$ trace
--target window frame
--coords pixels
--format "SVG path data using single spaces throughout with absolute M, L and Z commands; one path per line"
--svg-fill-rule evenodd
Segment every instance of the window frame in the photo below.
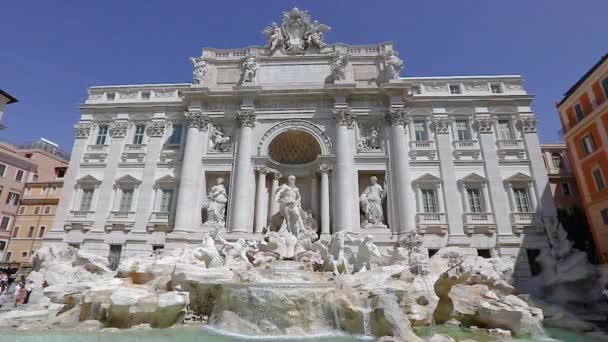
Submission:
M 96 144 L 94 145 L 106 145 L 108 141 L 109 129 L 109 125 L 104 124 L 102 125 L 98 125 L 96 140 Z
M 0 231 L 8 231 L 10 227 L 11 221 L 11 216 L 2 216 L 0 219 Z M 3 230 L 2 227 L 3 223 L 6 217 L 7 220 L 6 226 Z
M 136 124 L 134 128 L 133 135 L 133 142 L 132 140 L 133 145 L 142 145 L 144 144 L 145 136 L 145 124 Z
M 430 140 L 429 137 L 427 124 L 426 120 L 414 120 L 413 125 L 414 135 L 415 141 L 426 141 Z M 420 132 L 423 133 L 425 139 L 419 139 L 418 133 Z M 423 128 L 421 129 L 423 130 L 418 130 L 419 127 Z
M 3 163 L 0 163 L 0 168 L 1 172 L 0 173 L 0 177 L 5 177 L 6 172 L 7 168 L 7 165 Z
M 440 212 L 439 208 L 437 192 L 436 188 L 424 187 L 420 187 L 420 194 L 422 202 L 421 204 L 422 208 L 422 213 L 429 214 L 436 214 Z M 425 194 L 431 194 L 431 202 L 428 202 Z
M 456 119 L 454 122 L 456 134 L 457 141 L 472 141 L 473 139 L 471 132 L 471 130 L 470 123 L 468 119 Z M 465 132 L 468 139 L 461 139 L 460 132 Z M 459 123 L 464 123 L 466 130 L 460 130 L 459 127 Z
M 20 230 L 20 226 L 14 226 L 11 232 L 11 238 L 16 238 L 18 235 Z
M 582 139 L 583 151 L 585 156 L 587 156 L 591 154 L 597 150 L 597 146 L 596 145 L 592 134 L 586 134 Z
M 135 194 L 135 189 L 130 187 L 128 188 L 121 188 L 119 192 L 119 195 L 118 212 L 131 212 L 133 208 L 133 201 Z M 128 193 L 130 193 L 131 194 L 126 197 L 124 196 Z
M 35 226 L 30 226 L 28 231 L 27 238 L 34 238 L 36 230 Z
M 37 238 L 40 239 L 44 238 L 44 233 L 45 235 L 46 229 L 48 227 L 44 226 L 40 226 L 38 232 L 38 234 L 36 234 Z
M 6 202 L 7 205 L 18 206 L 19 204 L 20 198 L 20 194 L 15 192 L 9 191 Z M 11 200 L 11 196 L 16 200 L 12 201 Z M 12 196 L 13 195 L 15 196 Z M 16 203 L 13 203 L 14 202 Z
M 496 122 L 497 132 L 497 136 L 498 140 L 516 140 L 515 131 L 514 133 L 513 127 L 512 120 L 511 120 L 507 118 L 499 118 Z M 505 132 L 505 127 L 500 123 L 505 123 L 506 121 L 506 130 Z M 503 136 L 503 135 L 506 131 L 507 135 L 508 136 Z
M 172 209 L 172 205 L 175 193 L 175 189 L 171 188 L 161 188 L 160 191 L 159 195 L 160 195 L 158 211 L 164 213 L 170 213 Z M 165 199 L 164 194 L 166 193 L 170 193 L 170 195 L 168 199 L 168 205 L 165 211 L 164 209 Z
M 577 123 L 578 122 L 582 121 L 585 117 L 586 115 L 581 104 L 580 103 L 576 103 L 573 108 L 574 108 L 574 110 Z
M 80 201 L 78 207 L 78 211 L 81 212 L 86 212 L 91 211 L 92 206 L 95 193 L 95 188 L 91 187 L 91 188 L 86 187 L 88 188 L 82 188 L 81 191 Z M 84 196 L 90 193 L 90 197 L 86 197 Z M 88 200 L 88 203 L 86 201 L 85 203 L 85 198 Z M 87 203 L 86 207 L 85 208 L 84 204 Z
M 603 91 L 603 93 L 606 99 L 608 99 L 608 77 L 604 77 L 606 78 L 602 79 L 601 84 Z
M 500 94 L 504 93 L 504 91 L 501 83 L 490 83 L 490 92 L 493 94 Z M 497 89 L 497 91 L 495 93 L 494 88 L 495 86 Z
M 460 84 L 456 83 L 457 84 L 449 83 L 448 86 L 448 90 L 451 95 L 455 95 L 462 94 L 462 88 Z M 454 89 L 457 91 L 455 92 L 451 91 Z
M 602 208 L 604 209 L 600 210 L 600 214 L 602 218 L 603 223 L 606 225 L 608 225 L 608 208 Z
M 477 214 L 486 212 L 485 207 L 485 201 L 483 192 L 483 188 L 479 186 L 467 185 L 465 188 L 467 202 L 468 204 L 468 213 L 473 213 Z M 472 191 L 477 192 L 478 198 L 476 199 L 480 202 L 477 204 L 473 203 L 474 199 L 471 195 Z M 473 210 L 477 205 L 479 211 Z
M 181 144 L 184 133 L 184 125 L 180 123 L 177 123 L 172 125 L 172 130 L 168 140 L 168 144 L 175 145 Z M 179 135 L 176 135 L 176 127 L 179 127 Z
M 15 176 L 15 181 L 19 182 L 23 182 L 23 180 L 25 175 L 25 171 L 21 169 L 17 169 Z
M 39 215 L 41 211 L 41 206 L 36 206 L 34 209 L 34 215 Z
M 45 206 L 44 209 L 43 213 L 46 214 L 51 214 L 51 206 Z
M 533 211 L 531 200 L 531 198 L 528 187 L 513 187 L 512 189 L 513 195 L 513 199 L 515 203 L 515 208 L 516 212 L 521 213 L 529 213 Z M 523 194 L 523 197 L 518 196 Z
M 607 188 L 606 187 L 606 180 L 602 171 L 601 168 L 597 167 L 593 169 L 592 170 L 592 174 L 596 188 L 597 191 L 602 191 Z

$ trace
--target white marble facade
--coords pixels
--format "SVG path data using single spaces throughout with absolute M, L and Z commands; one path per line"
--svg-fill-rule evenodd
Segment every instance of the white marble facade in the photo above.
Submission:
M 65 190 L 49 241 L 62 240 L 103 255 L 119 245 L 122 255 L 200 243 L 203 233 L 219 226 L 228 238 L 261 235 L 279 209 L 273 194 L 289 175 L 295 175 L 303 209 L 313 216 L 322 237 L 341 230 L 373 235 L 379 246 L 387 245 L 405 232 L 415 230 L 423 235 L 425 245 L 431 249 L 452 245 L 484 250 L 494 255 L 514 255 L 523 243 L 528 248 L 546 248 L 542 226 L 556 219 L 536 130 L 536 118 L 530 106 L 533 97 L 524 90 L 522 76 L 399 77 L 404 64 L 390 43 L 361 46 L 324 43 L 323 34 L 330 28 L 311 21 L 306 13 L 295 9 L 286 16 L 282 25 L 274 24 L 266 29 L 268 45 L 229 50 L 204 49 L 201 56 L 192 59 L 194 67 L 192 83 L 90 87 L 76 127 L 76 136 L 65 184 Z M 371 198 L 364 194 L 372 176 L 376 177 L 371 220 L 361 200 Z M 225 221 L 217 219 L 224 198 Z M 306 30 L 292 30 L 294 20 L 304 26 Z M 223 189 L 214 187 L 221 176 Z M 214 207 L 212 215 L 202 208 Z

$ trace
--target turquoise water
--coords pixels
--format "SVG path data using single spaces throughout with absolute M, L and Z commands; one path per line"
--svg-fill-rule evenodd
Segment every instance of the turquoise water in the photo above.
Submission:
M 63 332 L 59 331 L 31 332 L 0 331 L 0 342 L 104 342 L 108 341 L 117 342 L 138 342 L 142 341 L 149 342 L 230 342 L 257 341 L 274 341 L 278 342 L 287 341 L 351 342 L 360 341 L 374 341 L 368 337 L 360 337 L 334 334 L 300 337 L 255 337 L 239 335 L 228 335 L 200 328 L 181 328 L 143 330 L 139 331 L 101 332 Z M 543 338 L 517 339 L 517 341 L 540 342 L 558 341 L 571 342 L 596 342 L 601 341 L 593 338 L 555 329 L 546 329 L 551 338 Z M 492 341 L 497 339 L 482 334 L 462 331 L 458 329 L 437 327 L 436 332 L 450 335 L 457 340 L 466 339 L 474 339 L 481 342 Z

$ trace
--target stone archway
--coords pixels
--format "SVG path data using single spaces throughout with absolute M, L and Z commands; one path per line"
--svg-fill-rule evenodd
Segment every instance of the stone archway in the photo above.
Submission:
M 268 147 L 268 156 L 271 160 L 280 164 L 292 165 L 307 164 L 316 160 L 321 153 L 321 148 L 315 138 L 305 131 L 297 130 L 289 130 L 281 133 L 272 139 Z
M 270 147 L 275 139 L 284 133 L 289 132 L 299 132 L 299 134 L 307 134 L 307 136 L 302 135 L 299 137 L 306 137 L 303 139 L 311 139 L 315 141 L 319 149 L 318 154 L 325 155 L 330 155 L 332 150 L 331 142 L 329 138 L 320 127 L 308 121 L 295 119 L 293 120 L 286 120 L 276 124 L 267 131 L 262 137 L 258 145 L 258 156 L 271 156 L 270 151 Z M 285 136 L 287 137 L 296 138 L 298 137 L 294 135 L 292 136 Z

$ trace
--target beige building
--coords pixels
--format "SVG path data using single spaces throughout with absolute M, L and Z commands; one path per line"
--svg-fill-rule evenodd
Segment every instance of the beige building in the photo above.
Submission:
M 0 130 L 4 129 L 6 128 L 4 124 L 3 123 L 3 119 L 6 105 L 11 104 L 18 102 L 18 100 L 8 93 L 0 89 Z
M 23 216 L 20 220 L 30 216 L 39 216 L 39 223 L 35 225 L 36 233 L 40 233 L 39 227 L 45 226 L 47 220 L 52 220 L 47 226 L 51 224 L 54 216 L 54 207 L 57 203 L 59 197 L 53 201 L 52 197 L 61 195 L 61 184 L 69 157 L 59 149 L 57 145 L 45 139 L 41 139 L 18 147 L 7 143 L 0 142 L 0 256 L 3 263 L 20 262 L 23 246 L 19 243 L 11 248 L 11 238 L 22 238 L 22 231 L 31 228 L 30 222 L 16 224 L 18 216 Z M 45 186 L 47 187 L 47 198 L 39 198 Z M 51 206 L 49 213 L 44 214 L 47 206 Z M 28 207 L 32 205 L 31 214 Z M 37 205 L 42 207 L 36 211 Z M 27 249 L 28 255 L 32 247 Z M 13 229 L 16 225 L 20 229 Z M 26 239 L 29 234 L 25 232 Z
M 51 181 L 43 181 L 31 182 L 26 184 L 18 211 L 8 247 L 6 253 L 5 260 L 11 263 L 30 263 L 33 252 L 41 245 L 46 232 L 51 228 L 54 221 L 57 205 L 61 196 L 63 183 L 63 175 L 65 172 L 66 167 L 58 167 L 56 170 L 56 176 Z

